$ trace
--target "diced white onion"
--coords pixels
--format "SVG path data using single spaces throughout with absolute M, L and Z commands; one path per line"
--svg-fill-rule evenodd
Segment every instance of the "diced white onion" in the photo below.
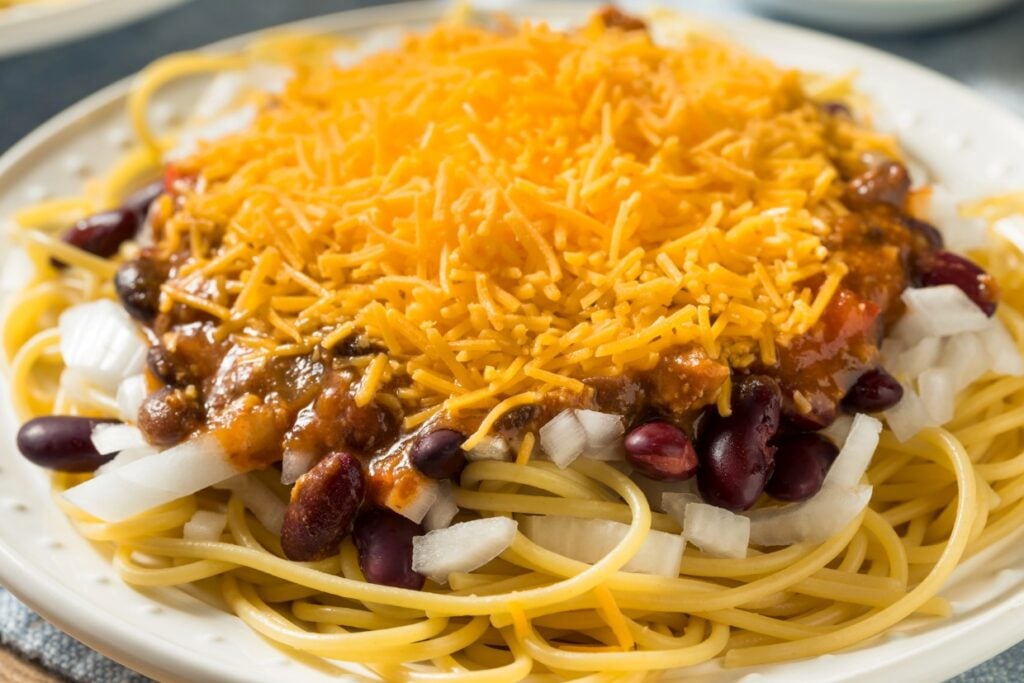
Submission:
M 179 136 L 172 148 L 164 154 L 164 161 L 175 161 L 186 158 L 198 151 L 201 142 L 212 142 L 246 130 L 255 120 L 257 113 L 256 107 L 251 106 L 243 106 L 201 123 L 187 127 Z
M 978 333 L 961 333 L 948 338 L 945 342 L 938 366 L 949 370 L 955 391 L 960 391 L 979 378 L 988 371 L 992 363 L 992 359 L 982 343 L 982 336 Z
M 190 540 L 203 541 L 219 541 L 226 526 L 227 516 L 223 513 L 204 510 L 197 510 L 189 521 L 183 526 L 183 538 Z
M 994 233 L 1002 237 L 1014 245 L 1018 251 L 1024 253 L 1024 216 L 1018 215 L 1012 215 L 996 220 L 992 225 L 992 229 Z
M 139 429 L 131 425 L 111 423 L 99 423 L 93 430 L 91 434 L 91 441 L 97 452 L 102 455 L 116 453 L 126 449 L 144 447 L 148 447 L 148 443 Z
M 88 381 L 113 394 L 123 378 L 140 373 L 144 367 L 146 348 L 136 325 L 121 307 L 109 300 L 99 300 L 71 307 L 63 312 L 59 318 L 60 350 L 67 368 L 78 372 Z
M 957 253 L 963 253 L 985 245 L 987 241 L 987 221 L 983 218 L 965 218 L 959 210 L 960 199 L 942 184 L 936 183 L 931 186 L 932 191 L 929 203 L 929 218 L 942 233 L 946 248 Z
M 276 535 L 280 535 L 284 519 L 287 504 L 253 474 L 241 474 L 220 483 L 215 487 L 229 490 L 239 497 L 247 508 L 267 530 Z
M 358 63 L 367 57 L 400 44 L 404 34 L 400 30 L 389 27 L 374 30 L 363 36 L 357 43 L 343 46 L 332 53 L 332 61 L 340 67 L 348 68 Z
M 281 480 L 282 484 L 289 485 L 294 484 L 300 477 L 311 469 L 316 464 L 317 460 L 316 454 L 312 452 L 287 449 L 283 454 L 281 466 L 282 466 Z
M 938 362 L 942 349 L 942 338 L 931 336 L 926 337 L 915 344 L 899 353 L 893 361 L 887 365 L 887 370 L 894 375 L 915 378 L 923 371 L 934 366 Z
M 95 473 L 99 474 L 121 468 L 139 459 L 157 454 L 159 451 L 155 448 L 151 446 L 138 446 L 140 447 L 128 448 L 120 451 L 114 458 L 98 468 Z
M 387 507 L 418 524 L 422 522 L 430 509 L 436 501 L 439 495 L 438 484 L 435 480 L 421 477 L 415 491 L 411 497 L 403 489 L 400 494 L 397 488 L 392 489 L 385 501 Z
M 860 486 L 850 489 L 825 485 L 815 496 L 805 502 L 773 508 L 764 508 L 744 513 L 751 519 L 750 534 L 751 543 L 762 546 L 786 546 L 802 542 L 822 543 L 841 531 L 866 507 L 870 499 L 872 490 L 871 486 Z
M 141 458 L 124 466 L 101 474 L 66 491 L 63 495 L 69 502 L 101 520 L 116 522 L 214 485 L 238 474 L 218 440 L 210 435 L 203 435 L 184 442 L 153 456 Z
M 493 517 L 464 522 L 442 529 L 433 530 L 425 535 L 413 538 L 413 548 L 412 569 L 439 583 L 447 582 L 448 575 L 454 572 L 470 572 L 493 560 L 511 545 L 517 532 L 517 524 L 513 519 L 505 517 Z
M 844 488 L 851 488 L 859 484 L 870 463 L 879 441 L 882 423 L 877 419 L 865 414 L 857 414 L 854 418 L 848 435 L 839 453 L 828 472 L 823 485 Z
M 906 289 L 901 298 L 906 305 L 907 310 L 895 328 L 894 334 L 908 344 L 913 344 L 927 337 L 944 337 L 963 332 L 983 331 L 988 325 L 990 319 L 967 296 L 963 291 L 954 285 L 942 285 L 931 287 Z
M 954 417 L 956 389 L 954 382 L 952 370 L 942 367 L 928 368 L 918 376 L 918 382 L 919 396 L 933 424 L 942 425 L 948 422 Z
M 438 483 L 438 494 L 437 498 L 424 517 L 423 526 L 429 531 L 448 527 L 456 515 L 459 509 L 455 501 L 452 484 L 450 481 L 445 480 Z
M 511 450 L 506 440 L 500 436 L 486 436 L 477 445 L 465 452 L 466 459 L 471 462 L 485 460 L 506 461 L 511 459 Z
M 259 63 L 242 70 L 232 70 L 219 73 L 209 83 L 197 100 L 192 110 L 192 115 L 199 120 L 211 119 L 229 110 L 232 106 L 240 104 L 241 98 L 248 92 L 255 90 L 276 94 L 281 93 L 289 80 L 293 77 L 294 73 L 291 69 L 278 65 Z
M 903 397 L 897 405 L 884 412 L 885 421 L 899 442 L 904 442 L 910 439 L 923 429 L 930 426 L 935 426 L 924 404 L 911 386 L 903 384 Z
M 829 426 L 822 429 L 819 433 L 829 439 L 837 446 L 841 447 L 846 441 L 853 424 L 853 417 L 845 414 L 840 414 Z
M 700 548 L 702 552 L 712 555 L 738 559 L 746 557 L 750 536 L 751 521 L 748 517 L 736 514 L 723 508 L 698 502 L 691 502 L 685 506 L 683 525 L 683 535 L 686 540 Z
M 1024 359 L 1015 341 L 1000 319 L 992 318 L 989 327 L 979 335 L 985 350 L 985 354 L 990 362 L 990 369 L 997 374 L 1012 376 L 1024 376 Z
M 539 429 L 539 442 L 544 452 L 558 467 L 563 469 L 567 467 L 578 457 L 582 454 L 587 444 L 587 434 L 583 426 L 573 410 L 567 409 L 561 412 Z
M 634 471 L 629 476 L 645 495 L 652 510 L 662 512 L 667 511 L 662 507 L 664 495 L 670 493 L 691 494 L 698 495 L 695 477 L 682 481 L 662 481 L 651 479 Z
M 566 557 L 590 564 L 596 563 L 614 549 L 628 533 L 629 526 L 615 521 L 550 515 L 552 516 L 529 516 L 522 519 L 522 532 L 531 540 L 538 545 Z M 621 571 L 672 577 L 678 576 L 685 545 L 683 535 L 651 530 L 636 554 L 622 567 Z
M 669 491 L 662 493 L 661 498 L 660 509 L 674 518 L 682 529 L 685 519 L 685 512 L 686 506 L 692 503 L 702 503 L 703 500 L 699 494 L 691 492 L 678 492 Z
M 125 378 L 118 386 L 116 399 L 122 419 L 131 423 L 135 423 L 141 406 L 148 394 L 148 387 L 145 375 L 140 373 Z
M 586 434 L 586 445 L 583 455 L 589 458 L 604 461 L 613 461 L 623 459 L 625 454 L 623 443 L 624 425 L 622 416 L 613 414 L 590 410 L 578 409 L 575 414 Z

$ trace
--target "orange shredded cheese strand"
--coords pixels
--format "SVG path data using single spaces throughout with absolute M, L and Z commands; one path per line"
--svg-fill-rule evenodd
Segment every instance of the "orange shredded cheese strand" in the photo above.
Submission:
M 515 461 L 517 465 L 524 466 L 528 463 L 532 455 L 536 440 L 536 438 L 533 432 L 527 432 L 523 437 L 517 452 Z
M 596 19 L 579 32 L 559 33 L 539 23 L 497 33 L 470 26 L 442 25 L 351 67 L 339 68 L 323 55 L 294 62 L 295 77 L 246 131 L 201 146 L 193 156 L 178 163 L 180 175 L 200 177 L 165 224 L 163 246 L 192 245 L 191 259 L 165 288 L 168 299 L 217 316 L 236 341 L 266 339 L 253 352 L 294 353 L 322 344 L 329 349 L 355 333 L 387 348 L 388 376 L 401 384 L 394 392 L 416 425 L 441 410 L 485 412 L 488 428 L 514 398 L 553 389 L 582 392 L 584 378 L 650 369 L 669 347 L 694 343 L 733 367 L 775 359 L 776 349 L 815 324 L 843 276 L 823 240 L 844 210 L 836 164 L 889 142 L 845 123 L 829 123 L 801 89 L 798 76 L 726 44 L 698 36 L 678 45 L 654 45 L 644 32 L 607 31 Z M 359 389 L 363 402 L 382 387 L 386 361 L 374 359 Z M 228 303 L 196 284 L 217 277 Z M 804 284 L 811 278 L 826 282 L 815 293 Z

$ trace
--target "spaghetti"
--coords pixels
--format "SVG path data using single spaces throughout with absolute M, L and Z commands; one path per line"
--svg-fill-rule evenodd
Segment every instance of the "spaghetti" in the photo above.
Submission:
M 926 203 L 926 191 L 906 196 L 896 143 L 858 124 L 839 105 L 815 102 L 799 76 L 705 36 L 659 47 L 638 21 L 609 10 L 573 33 L 535 26 L 445 24 L 353 65 L 338 66 L 331 40 L 290 38 L 232 56 L 186 55 L 159 61 L 137 83 L 129 106 L 144 144 L 88 194 L 25 209 L 15 234 L 34 265 L 34 278 L 9 304 L 3 339 L 20 414 L 87 417 L 95 450 L 75 461 L 63 452 L 54 477 L 58 502 L 87 539 L 114 544 L 114 563 L 126 582 L 142 586 L 189 586 L 216 596 L 250 627 L 312 665 L 330 671 L 356 669 L 385 680 L 630 680 L 715 659 L 737 668 L 815 656 L 860 644 L 915 615 L 943 617 L 951 610 L 938 591 L 960 562 L 1007 537 L 1024 523 L 1024 378 L 1018 365 L 1024 306 L 1014 251 L 996 235 L 972 256 L 984 269 L 940 249 L 941 237 L 907 209 Z M 162 139 L 147 127 L 146 103 L 163 84 L 199 72 L 250 72 L 271 55 L 291 71 L 280 92 L 231 91 L 230 129 L 182 142 Z M 831 449 L 818 431 L 854 400 L 889 423 L 852 481 L 840 481 L 871 417 L 856 418 L 834 468 L 823 467 L 811 492 L 794 493 L 779 481 L 796 444 L 778 425 Z M 74 493 L 153 463 L 196 463 L 200 478 L 213 458 L 216 477 L 183 493 L 93 508 Z M 870 494 L 822 538 L 758 544 L 758 523 Z M 424 524 L 455 534 L 454 520 L 509 537 L 470 567 L 450 552 L 427 558 Z M 768 435 L 742 443 L 743 458 L 766 458 L 751 497 L 732 482 L 735 451 L 716 447 L 716 433 L 735 434 L 753 414 L 772 428 Z M 699 544 L 698 512 L 755 535 L 735 547 L 681 551 L 679 532 Z M 925 297 L 952 292 L 958 330 L 931 334 Z M 601 551 L 540 541 L 525 519 L 552 519 Z M 898 378 L 867 397 L 851 397 L 882 358 Z M 969 209 L 994 223 L 1018 212 L 1020 199 L 1006 196 Z M 956 362 L 969 344 L 1002 355 L 974 370 Z M 77 329 L 96 330 L 104 348 L 77 348 L 69 340 Z M 113 298 L 145 325 L 147 345 L 137 338 Z M 95 421 L 127 417 L 141 432 Z M 168 472 L 170 491 L 194 473 Z M 162 173 L 157 186 L 132 194 L 129 190 Z M 98 247 L 98 235 L 129 235 Z M 942 261 L 955 276 L 936 282 Z M 879 352 L 874 332 L 892 333 Z M 892 160 L 872 169 L 865 157 Z

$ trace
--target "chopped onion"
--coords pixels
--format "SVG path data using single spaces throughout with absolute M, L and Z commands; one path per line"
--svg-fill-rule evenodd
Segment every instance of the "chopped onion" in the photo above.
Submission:
M 993 232 L 1001 236 L 1015 246 L 1018 251 L 1024 253 L 1024 216 L 1018 215 L 1013 215 L 996 220 L 992 225 Z
M 625 431 L 622 416 L 590 410 L 578 409 L 575 414 L 586 434 L 586 445 L 583 455 L 589 458 L 604 461 L 623 460 L 625 453 L 622 437 Z
M 139 459 L 157 454 L 159 452 L 156 448 L 147 445 L 121 450 L 114 458 L 98 468 L 95 473 L 99 474 L 121 468 Z
M 223 513 L 204 510 L 197 510 L 189 521 L 183 526 L 183 538 L 190 540 L 203 541 L 219 541 L 226 526 L 227 516 Z
M 225 112 L 233 105 L 237 105 L 247 91 L 256 90 L 276 94 L 282 93 L 289 79 L 293 78 L 294 72 L 289 68 L 273 64 L 257 63 L 244 70 L 233 70 L 222 72 L 213 78 L 200 95 L 192 109 L 192 115 L 199 120 L 211 119 Z
M 751 522 L 749 518 L 719 507 L 697 502 L 691 502 L 685 506 L 683 525 L 683 535 L 686 541 L 695 544 L 703 553 L 730 558 L 741 559 L 746 557 L 750 536 Z
M 911 347 L 904 350 L 896 356 L 892 363 L 885 368 L 894 375 L 915 378 L 923 371 L 934 366 L 938 362 L 942 348 L 942 338 L 931 336 L 922 339 Z
M 854 418 L 848 435 L 840 451 L 826 476 L 823 486 L 834 486 L 844 488 L 851 488 L 859 484 L 870 463 L 879 441 L 882 423 L 875 418 L 865 414 L 857 414 Z
M 984 218 L 968 218 L 963 216 L 959 209 L 959 204 L 963 201 L 942 184 L 936 183 L 931 186 L 931 193 L 928 204 L 930 221 L 941 231 L 947 249 L 959 253 L 963 253 L 984 246 L 988 240 L 988 224 Z
M 294 484 L 300 477 L 311 469 L 318 461 L 315 453 L 307 451 L 303 451 L 291 449 L 286 449 L 283 454 L 281 480 L 282 484 L 287 485 Z
M 992 359 L 983 344 L 981 335 L 977 333 L 961 333 L 946 339 L 938 365 L 949 370 L 953 384 L 954 392 L 960 391 L 989 371 Z
M 358 42 L 346 45 L 334 51 L 331 56 L 335 64 L 342 68 L 350 68 L 367 57 L 392 48 L 400 44 L 404 36 L 403 32 L 396 28 L 382 28 L 371 31 L 363 36 Z
M 394 511 L 418 524 L 422 522 L 430 509 L 437 500 L 439 493 L 438 483 L 434 480 L 423 477 L 420 478 L 414 492 L 411 496 L 404 488 L 399 492 L 399 487 L 392 488 L 385 501 L 385 505 Z
M 954 414 L 956 389 L 951 369 L 942 367 L 934 367 L 926 370 L 919 375 L 918 380 L 919 395 L 932 422 L 936 425 L 942 425 L 950 421 Z
M 632 472 L 629 476 L 645 495 L 652 510 L 661 512 L 666 511 L 663 507 L 664 494 L 672 493 L 681 493 L 698 495 L 695 478 L 682 481 L 660 481 L 651 479 L 636 472 Z
M 450 481 L 445 480 L 438 483 L 438 493 L 437 498 L 424 517 L 423 526 L 429 531 L 448 527 L 460 509 L 455 501 L 452 484 Z
M 276 494 L 253 474 L 241 474 L 220 483 L 215 487 L 229 490 L 239 497 L 245 505 L 268 531 L 279 537 L 283 523 L 287 504 L 279 498 Z
M 113 394 L 123 378 L 142 372 L 145 360 L 146 348 L 135 324 L 124 310 L 114 302 L 107 300 L 98 300 L 72 307 L 64 311 L 59 318 L 60 350 L 67 368 L 78 372 L 87 380 Z
M 1014 339 L 999 318 L 991 318 L 989 327 L 979 335 L 989 361 L 991 370 L 999 375 L 1019 376 L 1024 375 L 1024 359 Z
M 214 485 L 238 474 L 238 470 L 231 463 L 216 437 L 209 435 L 202 435 L 150 457 L 143 457 L 122 467 L 105 472 L 66 491 L 63 495 L 69 502 L 101 520 L 116 522 Z
M 676 492 L 668 491 L 661 494 L 661 500 L 660 509 L 672 516 L 679 524 L 681 529 L 684 526 L 686 506 L 692 503 L 703 503 L 703 500 L 698 493 L 688 492 Z
M 128 422 L 135 423 L 142 404 L 149 392 L 146 378 L 144 374 L 140 373 L 125 378 L 118 386 L 116 399 L 122 418 Z
M 890 367 L 897 362 L 897 358 L 907 346 L 899 339 L 893 336 L 888 336 L 883 339 L 880 348 L 880 353 L 882 364 L 886 367 Z
M 517 524 L 513 519 L 505 517 L 493 517 L 464 522 L 442 529 L 433 530 L 425 535 L 413 537 L 413 548 L 412 569 L 439 583 L 446 583 L 449 574 L 456 572 L 470 572 L 493 560 L 511 545 L 516 536 Z
M 149 447 L 148 443 L 139 429 L 131 425 L 111 423 L 100 423 L 92 430 L 91 441 L 97 452 L 102 455 L 114 453 L 130 448 Z
M 819 431 L 819 434 L 829 439 L 836 445 L 841 447 L 846 441 L 853 424 L 853 417 L 849 415 L 841 414 L 827 427 Z
M 989 325 L 989 318 L 967 296 L 963 291 L 954 285 L 942 285 L 931 287 L 904 290 L 901 297 L 908 309 L 894 329 L 894 334 L 908 344 L 913 344 L 927 337 L 947 337 L 958 333 L 984 330 Z
M 501 461 L 506 461 L 511 459 L 511 450 L 507 441 L 502 436 L 486 436 L 477 445 L 465 452 L 465 455 L 468 461 L 492 460 Z
M 257 113 L 256 107 L 251 106 L 242 106 L 201 123 L 189 127 L 182 131 L 172 148 L 164 154 L 164 161 L 175 161 L 186 158 L 198 151 L 201 142 L 215 141 L 243 131 L 250 127 L 255 120 Z
M 887 424 L 899 442 L 904 442 L 910 439 L 923 429 L 930 426 L 935 426 L 924 404 L 911 386 L 903 383 L 903 397 L 897 405 L 883 413 Z
M 536 544 L 566 557 L 590 564 L 595 563 L 607 555 L 629 532 L 629 525 L 609 520 L 550 515 L 552 516 L 529 516 L 522 519 L 522 532 Z M 650 530 L 638 552 L 622 567 L 621 571 L 672 577 L 678 577 L 685 543 L 682 535 Z
M 871 486 L 860 486 L 850 489 L 826 485 L 814 496 L 805 502 L 773 508 L 764 508 L 745 513 L 751 519 L 750 532 L 750 543 L 762 546 L 784 546 L 804 542 L 821 543 L 837 534 L 866 507 L 873 492 Z
M 573 410 L 567 409 L 561 412 L 539 429 L 539 440 L 541 447 L 545 453 L 558 467 L 563 469 L 567 467 L 578 457 L 582 454 L 587 444 L 587 434 L 583 426 Z

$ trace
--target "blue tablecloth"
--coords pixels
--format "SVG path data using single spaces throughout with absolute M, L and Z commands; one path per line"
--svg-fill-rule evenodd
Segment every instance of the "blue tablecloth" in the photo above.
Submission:
M 372 4 L 362 0 L 201 0 L 108 34 L 31 54 L 0 60 L 0 151 L 5 150 L 49 117 L 101 87 L 134 72 L 160 55 L 205 44 L 221 38 L 295 19 Z M 862 41 L 919 62 L 969 84 L 1005 106 L 1024 115 L 1024 5 L 955 29 L 901 37 L 857 37 Z M 78 683 L 130 683 L 147 680 L 110 661 L 53 628 L 0 588 L 0 643 L 62 677 Z M 1024 681 L 1024 643 L 956 678 L 956 683 L 1005 683 Z M 676 6 L 722 15 L 743 13 L 742 5 L 725 0 L 676 0 Z

